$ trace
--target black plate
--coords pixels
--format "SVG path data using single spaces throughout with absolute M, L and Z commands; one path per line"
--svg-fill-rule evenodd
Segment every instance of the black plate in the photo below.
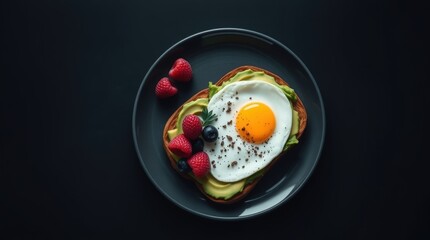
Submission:
M 143 167 L 150 179 L 160 192 L 178 206 L 197 215 L 214 219 L 235 220 L 254 217 L 272 210 L 284 203 L 294 195 L 303 185 L 307 181 L 318 161 L 323 145 L 325 133 L 325 116 L 323 102 L 317 85 L 308 69 L 294 53 L 279 42 L 268 36 L 252 31 L 241 29 L 224 28 L 201 32 L 184 39 L 174 45 L 161 55 L 148 71 L 142 82 L 135 101 L 132 126 L 134 141 L 138 156 Z M 196 92 L 208 87 L 208 81 L 215 82 L 227 72 L 241 65 L 254 65 L 268 70 L 280 76 L 292 86 L 303 101 L 308 113 L 308 123 L 307 128 L 299 144 L 288 152 L 263 178 L 249 195 L 242 202 L 228 206 L 212 203 L 201 194 L 191 181 L 185 179 L 172 169 L 162 146 L 162 133 L 165 122 L 176 109 Z M 183 57 L 191 63 L 193 70 L 193 82 L 178 86 L 179 92 L 174 98 L 166 100 L 157 99 L 154 92 L 155 86 L 159 79 L 166 76 L 173 62 L 179 57 Z

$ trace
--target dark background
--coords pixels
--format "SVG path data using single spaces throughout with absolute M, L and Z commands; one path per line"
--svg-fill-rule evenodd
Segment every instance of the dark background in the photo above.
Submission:
M 186 1 L 144 0 L 135 1 L 1 1 L 1 74 L 0 239 L 141 239 L 150 236 L 165 238 L 244 239 L 281 237 L 287 239 L 338 239 L 429 238 L 429 158 L 424 154 L 428 148 L 428 92 L 429 68 L 428 7 L 413 2 L 379 1 L 313 1 L 309 0 L 281 1 Z M 158 192 L 141 167 L 133 145 L 131 125 L 133 104 L 142 79 L 153 63 L 165 50 L 178 41 L 194 33 L 218 27 L 237 27 L 257 31 L 270 36 L 286 45 L 302 59 L 318 82 L 325 104 L 327 128 L 324 150 L 314 173 L 302 190 L 284 205 L 260 217 L 238 222 L 219 222 L 195 216 L 177 207 Z

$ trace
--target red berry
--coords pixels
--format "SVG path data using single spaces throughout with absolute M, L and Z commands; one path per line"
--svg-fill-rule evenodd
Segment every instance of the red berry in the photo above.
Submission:
M 187 158 L 191 156 L 192 152 L 192 146 L 190 142 L 184 135 L 185 134 L 182 134 L 178 135 L 169 142 L 168 147 L 169 150 L 176 155 L 182 158 Z
M 204 176 L 208 173 L 210 169 L 210 164 L 209 157 L 206 152 L 201 151 L 201 152 L 196 153 L 190 157 L 187 161 L 187 162 L 191 169 L 194 175 L 198 178 L 200 178 Z
M 156 86 L 155 91 L 156 95 L 160 98 L 166 98 L 174 96 L 177 92 L 177 88 L 173 87 L 170 81 L 167 77 L 164 77 L 160 79 Z
M 176 60 L 173 65 L 169 71 L 169 77 L 177 81 L 182 82 L 187 82 L 191 80 L 192 76 L 192 69 L 190 63 L 186 60 L 182 58 L 180 58 Z
M 195 140 L 196 139 L 200 136 L 202 129 L 202 124 L 199 117 L 195 115 L 191 114 L 185 116 L 184 121 L 183 119 L 182 126 L 183 132 L 186 137 L 191 140 Z

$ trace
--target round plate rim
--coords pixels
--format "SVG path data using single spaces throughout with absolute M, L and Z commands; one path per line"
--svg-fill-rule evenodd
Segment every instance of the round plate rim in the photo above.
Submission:
M 196 215 L 210 219 L 219 220 L 225 220 L 229 221 L 234 220 L 240 220 L 253 218 L 269 212 L 281 205 L 293 197 L 308 181 L 315 169 L 319 161 L 325 144 L 326 126 L 326 117 L 323 98 L 319 88 L 313 76 L 307 67 L 299 57 L 285 45 L 273 38 L 262 33 L 252 30 L 240 28 L 215 28 L 195 33 L 177 42 L 163 52 L 151 66 L 148 70 L 141 82 L 136 95 L 134 102 L 132 118 L 132 132 L 134 147 L 140 162 L 146 174 L 154 186 L 167 198 L 176 205 L 183 209 Z M 302 182 L 297 187 L 293 192 L 279 202 L 259 212 L 243 216 L 225 217 L 216 216 L 205 214 L 190 208 L 184 206 L 167 194 L 157 183 L 147 168 L 138 147 L 138 142 L 136 132 L 136 121 L 137 107 L 142 90 L 151 72 L 166 55 L 178 46 L 194 38 L 212 34 L 219 34 L 222 33 L 239 34 L 253 36 L 263 40 L 271 42 L 279 46 L 291 55 L 303 69 L 306 72 L 307 76 L 312 82 L 318 97 L 320 104 L 322 125 L 320 145 L 317 152 L 314 163 Z

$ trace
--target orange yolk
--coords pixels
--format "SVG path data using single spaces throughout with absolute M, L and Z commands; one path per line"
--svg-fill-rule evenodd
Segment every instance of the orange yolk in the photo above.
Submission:
M 275 129 L 276 124 L 276 120 L 273 111 L 266 105 L 262 103 L 258 102 L 252 102 L 247 104 L 240 109 L 236 118 L 236 129 L 241 138 L 251 143 L 260 143 L 264 142 L 270 138 L 273 133 Z

